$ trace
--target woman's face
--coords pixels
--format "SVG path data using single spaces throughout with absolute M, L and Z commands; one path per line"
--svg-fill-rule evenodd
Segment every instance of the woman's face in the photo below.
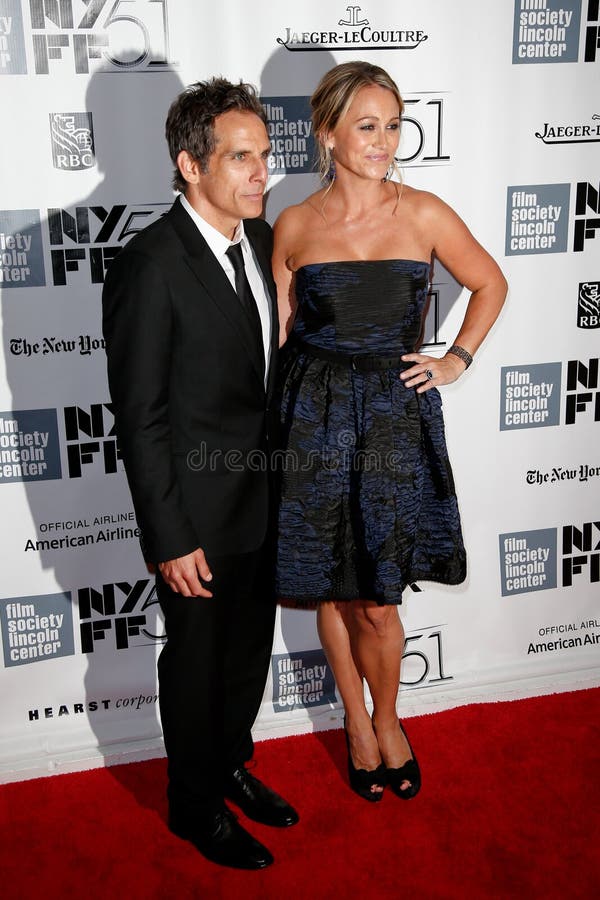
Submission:
M 340 120 L 334 130 L 326 136 L 326 145 L 332 147 L 337 176 L 344 169 L 362 178 L 380 180 L 384 178 L 398 147 L 400 122 L 398 103 L 391 91 L 378 85 L 369 85 L 360 89 L 354 98 L 346 113 Z

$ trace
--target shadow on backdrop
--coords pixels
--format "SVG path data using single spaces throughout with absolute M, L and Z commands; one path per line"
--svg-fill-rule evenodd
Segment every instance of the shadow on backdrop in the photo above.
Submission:
M 116 445 L 111 429 L 105 355 L 101 343 L 82 360 L 82 351 L 39 354 L 33 368 L 10 350 L 11 342 L 31 336 L 30 342 L 86 335 L 96 342 L 101 336 L 101 292 L 104 270 L 123 243 L 170 207 L 173 197 L 170 185 L 172 167 L 164 135 L 164 124 L 169 104 L 184 87 L 175 70 L 147 73 L 93 73 L 86 92 L 86 111 L 92 114 L 96 164 L 101 179 L 91 192 L 67 206 L 40 220 L 45 261 L 46 287 L 2 291 L 2 316 L 7 381 L 14 411 L 56 407 L 61 446 L 69 428 L 81 428 L 78 445 L 68 444 L 62 455 L 62 476 L 69 488 L 61 493 L 57 481 L 31 481 L 23 483 L 38 542 L 78 531 L 48 533 L 43 523 L 85 520 L 90 526 L 97 510 L 133 509 L 125 478 L 116 462 Z M 82 698 L 75 684 L 62 702 L 83 701 L 99 751 L 109 757 L 131 740 L 131 723 L 140 724 L 138 739 L 155 740 L 161 736 L 156 695 L 156 647 L 163 642 L 163 625 L 153 587 L 153 575 L 147 573 L 136 538 L 111 542 L 109 571 L 102 567 L 103 556 L 94 560 L 94 545 L 63 551 L 45 547 L 37 551 L 43 570 L 52 571 L 58 591 L 70 593 L 74 631 L 80 630 L 87 664 Z M 85 418 L 98 414 L 103 422 L 95 429 L 107 439 L 85 460 L 86 449 L 99 442 L 85 431 Z M 106 697 L 123 699 L 131 719 L 101 707 Z M 126 680 L 119 684 L 120 653 L 128 654 Z M 103 449 L 108 453 L 110 466 L 117 474 L 107 474 L 100 463 Z M 72 133 L 58 137 L 66 148 L 77 136 Z M 40 240 L 38 226 L 24 237 Z M 122 641 L 128 649 L 116 650 L 118 631 Z M 135 781 L 128 778 L 122 782 L 134 792 Z M 109 769 L 118 779 L 124 767 Z M 60 131 L 64 123 L 60 117 L 54 124 Z M 80 462 L 80 477 L 71 477 Z M 96 570 L 92 589 L 90 567 Z M 147 798 L 135 795 L 143 805 Z

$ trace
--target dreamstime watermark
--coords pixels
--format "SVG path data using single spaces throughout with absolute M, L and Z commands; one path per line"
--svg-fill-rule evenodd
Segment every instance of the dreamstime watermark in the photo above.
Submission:
M 278 471 L 285 473 L 295 473 L 317 471 L 328 471 L 335 473 L 342 471 L 358 471 L 365 472 L 398 471 L 406 461 L 406 455 L 400 450 L 395 449 L 384 452 L 358 447 L 355 433 L 348 430 L 341 430 L 336 437 L 337 445 L 303 451 L 294 449 L 277 449 L 270 451 L 259 449 L 246 450 L 234 449 L 225 450 L 215 449 L 209 450 L 205 442 L 187 453 L 187 466 L 191 471 L 215 473 L 230 472 L 240 473 L 245 471 L 256 472 Z

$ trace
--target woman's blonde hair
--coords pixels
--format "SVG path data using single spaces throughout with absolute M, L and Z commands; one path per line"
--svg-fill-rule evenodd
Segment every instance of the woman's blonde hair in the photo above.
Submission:
M 319 83 L 310 100 L 312 112 L 313 132 L 317 143 L 319 170 L 322 181 L 331 179 L 332 159 L 331 152 L 324 142 L 325 135 L 334 129 L 339 121 L 345 114 L 360 89 L 370 85 L 377 85 L 391 91 L 398 103 L 400 116 L 402 115 L 404 104 L 397 85 L 388 73 L 380 67 L 363 61 L 355 61 L 337 65 L 326 73 Z

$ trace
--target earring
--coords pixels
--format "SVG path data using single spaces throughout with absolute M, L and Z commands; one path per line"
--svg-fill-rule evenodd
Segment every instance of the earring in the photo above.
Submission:
M 397 164 L 398 160 L 394 157 L 392 162 L 388 168 L 386 174 L 383 179 L 383 182 L 387 182 L 391 180 L 393 174 L 398 171 Z
M 326 176 L 326 179 L 331 182 L 335 181 L 336 173 L 335 164 L 333 156 L 333 147 L 328 146 L 326 149 L 328 164 L 329 162 L 328 169 Z

